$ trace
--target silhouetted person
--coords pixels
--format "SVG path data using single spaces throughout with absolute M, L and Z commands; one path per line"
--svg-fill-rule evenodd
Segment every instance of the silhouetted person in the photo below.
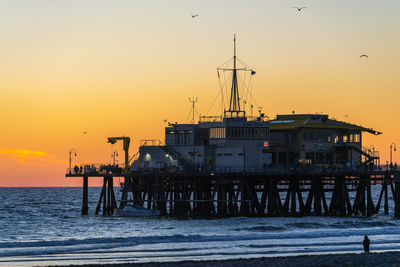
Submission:
M 367 235 L 365 235 L 363 243 L 364 251 L 365 253 L 369 253 L 370 241 L 371 240 L 369 240 Z

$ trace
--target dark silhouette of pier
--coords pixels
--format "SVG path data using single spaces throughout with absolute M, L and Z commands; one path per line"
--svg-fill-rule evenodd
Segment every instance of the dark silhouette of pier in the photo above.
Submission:
M 82 214 L 86 216 L 89 212 L 88 201 L 88 178 L 103 178 L 103 185 L 96 209 L 95 214 L 111 215 L 115 214 L 116 210 L 132 204 L 159 210 L 162 216 L 210 218 L 219 218 L 237 216 L 255 217 L 274 216 L 348 216 L 356 215 L 370 216 L 379 212 L 382 207 L 385 214 L 389 214 L 389 207 L 393 207 L 394 217 L 400 218 L 400 170 L 396 167 L 383 166 L 379 168 L 375 166 L 373 169 L 342 169 L 322 170 L 299 168 L 295 170 L 281 171 L 266 170 L 262 173 L 203 173 L 199 172 L 187 173 L 154 171 L 122 173 L 121 169 L 94 168 L 86 173 L 76 172 L 67 173 L 66 177 L 83 178 Z M 121 185 L 122 196 L 118 203 L 114 191 L 113 182 L 116 177 L 122 177 L 124 181 Z M 371 191 L 371 185 L 381 186 L 379 198 L 374 202 Z M 355 192 L 355 196 L 351 198 L 349 192 Z

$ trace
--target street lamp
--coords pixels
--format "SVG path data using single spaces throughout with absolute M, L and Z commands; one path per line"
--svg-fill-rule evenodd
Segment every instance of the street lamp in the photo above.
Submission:
M 396 144 L 394 143 L 393 142 L 390 146 L 390 163 L 392 166 L 392 149 L 393 147 L 395 152 L 396 150 Z
M 369 147 L 369 150 L 372 151 L 373 163 L 374 166 L 375 164 L 375 148 L 373 144 L 372 143 Z M 372 146 L 372 150 L 371 148 Z
M 75 158 L 77 155 L 76 149 L 72 148 L 69 152 L 69 174 L 71 174 L 71 154 L 73 151 Z
M 372 143 L 369 147 L 370 151 L 371 149 L 374 155 L 375 149 L 375 148 L 373 144 Z M 371 148 L 372 146 L 372 150 Z
M 118 156 L 118 151 L 119 150 L 115 149 L 112 156 L 113 158 L 113 164 L 115 167 L 115 157 Z

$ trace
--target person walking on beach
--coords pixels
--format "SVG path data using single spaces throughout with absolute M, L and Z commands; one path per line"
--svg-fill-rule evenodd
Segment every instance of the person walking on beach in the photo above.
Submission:
M 369 240 L 367 235 L 365 235 L 363 243 L 364 251 L 365 253 L 369 253 L 370 240 Z

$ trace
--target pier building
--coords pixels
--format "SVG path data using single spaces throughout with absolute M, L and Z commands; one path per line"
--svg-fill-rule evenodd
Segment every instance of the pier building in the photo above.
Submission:
M 292 114 L 288 115 L 277 115 L 276 119 L 270 121 L 271 141 L 270 139 L 271 166 L 282 168 L 293 168 L 300 164 L 307 164 L 324 167 L 346 167 L 357 168 L 363 165 L 373 163 L 379 159 L 379 153 L 368 148 L 362 145 L 362 133 L 377 135 L 382 133 L 372 129 L 336 120 L 331 118 L 327 115 L 321 114 Z
M 125 161 L 124 168 L 109 164 L 69 167 L 66 178 L 81 177 L 83 181 L 82 214 L 87 215 L 89 211 L 88 194 L 88 178 L 103 178 L 103 185 L 95 211 L 96 216 L 102 210 L 103 215 L 113 215 L 122 209 L 138 207 L 157 211 L 163 216 L 219 217 L 236 216 L 347 216 L 360 214 L 370 216 L 379 212 L 382 204 L 387 215 L 392 204 L 395 217 L 400 218 L 400 170 L 395 165 L 378 166 L 379 155 L 362 145 L 362 133 L 377 135 L 382 134 L 372 129 L 336 120 L 322 114 L 301 114 L 279 115 L 273 120 L 268 119 L 258 106 L 258 116 L 252 116 L 254 104 L 250 104 L 250 117 L 245 112 L 245 99 L 238 94 L 249 91 L 239 89 L 238 72 L 242 71 L 253 77 L 255 71 L 246 65 L 237 68 L 236 43 L 234 39 L 233 66 L 217 68 L 218 74 L 230 73 L 229 79 L 224 79 L 224 83 L 230 80 L 229 99 L 220 116 L 200 116 L 197 124 L 194 119 L 189 123 L 169 123 L 165 130 L 165 142 L 157 140 L 141 140 L 138 153 L 129 156 L 130 137 L 109 137 L 108 142 L 112 144 L 123 142 Z M 121 197 L 117 199 L 114 190 L 114 178 L 123 178 L 121 185 Z M 380 185 L 380 194 L 377 202 L 372 199 L 372 184 Z

